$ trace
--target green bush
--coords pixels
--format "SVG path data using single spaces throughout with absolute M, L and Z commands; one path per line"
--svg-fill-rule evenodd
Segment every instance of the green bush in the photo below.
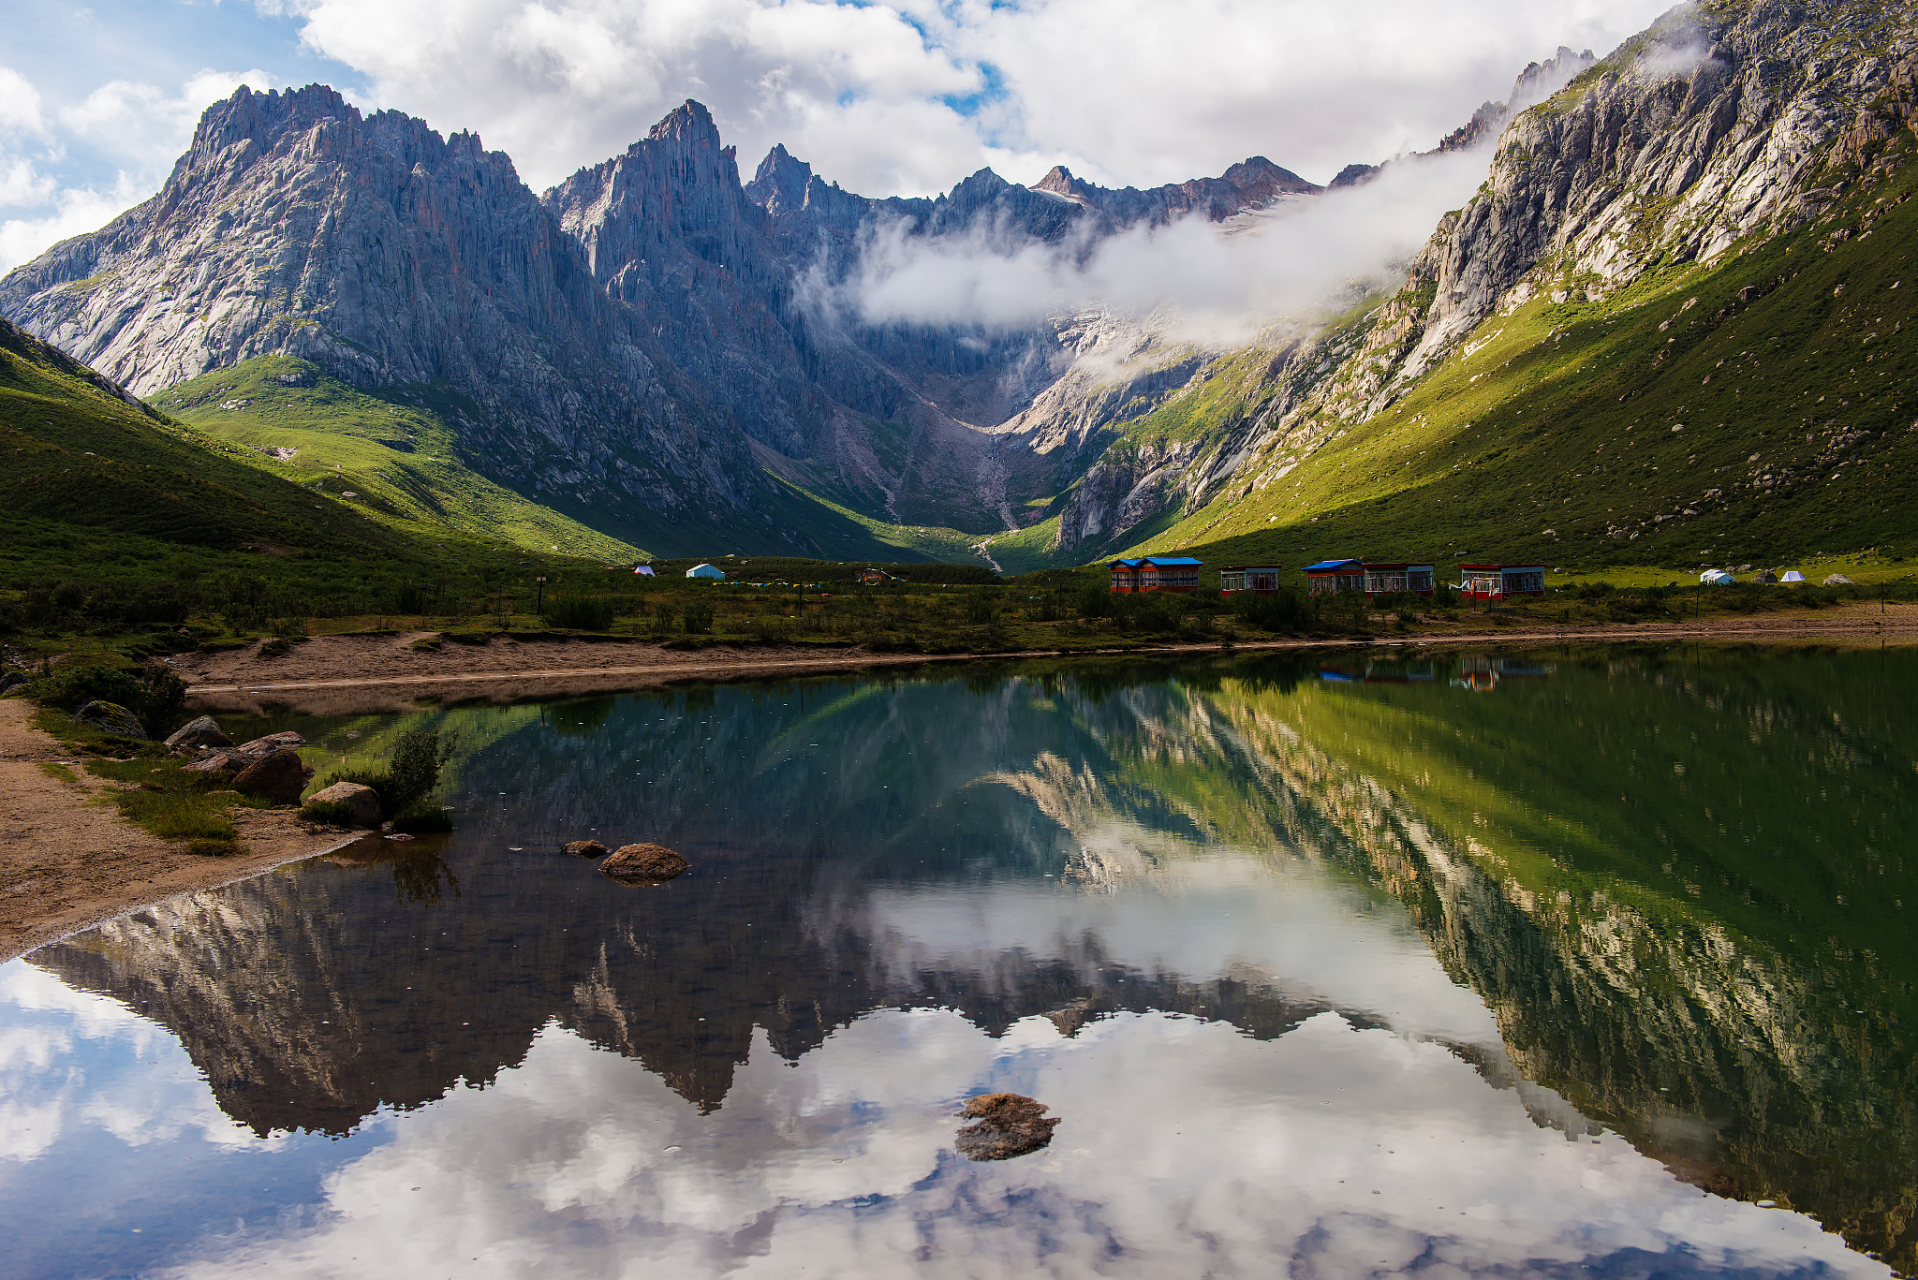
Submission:
M 548 603 L 542 616 L 548 626 L 558 629 L 593 631 L 605 631 L 611 624 L 617 611 L 615 603 L 605 599 L 585 597 L 555 597 Z
M 1270 593 L 1245 591 L 1231 593 L 1231 607 L 1235 618 L 1251 626 L 1268 631 L 1295 634 L 1308 628 L 1313 622 L 1312 610 L 1304 594 L 1295 587 L 1288 586 L 1279 591 Z
M 319 786 L 323 788 L 341 782 L 351 782 L 369 787 L 379 795 L 383 813 L 401 814 L 427 797 L 438 785 L 442 769 L 457 745 L 457 734 L 442 735 L 438 730 L 422 729 L 401 733 L 391 753 L 391 764 L 384 770 L 356 769 L 340 771 L 329 775 Z
M 258 653 L 261 658 L 274 658 L 290 652 L 292 645 L 291 641 L 284 637 L 272 637 L 261 643 Z
M 689 635 L 709 635 L 713 632 L 714 608 L 709 602 L 688 602 L 684 607 L 682 618 L 683 631 Z

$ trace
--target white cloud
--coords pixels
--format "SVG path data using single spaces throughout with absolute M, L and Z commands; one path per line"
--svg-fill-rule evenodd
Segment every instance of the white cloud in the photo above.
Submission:
M 1214 173 L 1255 152 L 1323 181 L 1343 165 L 1429 146 L 1488 97 L 1503 97 L 1518 69 L 1564 44 L 1606 50 L 1653 19 L 1666 0 L 1379 0 L 1361 7 L 1307 0 L 1035 0 L 1013 7 L 980 0 L 913 0 L 860 6 L 809 0 L 290 0 L 311 49 L 368 74 L 376 102 L 420 115 L 442 130 L 471 128 L 512 156 L 531 183 L 544 186 L 619 151 L 687 96 L 706 102 L 749 166 L 779 141 L 825 176 L 866 195 L 933 193 L 988 162 L 1024 182 L 1060 160 L 1100 181 L 1146 185 Z
M 0 273 L 29 260 L 59 241 L 97 228 L 157 191 L 176 158 L 189 145 L 196 123 L 207 106 L 229 96 L 241 83 L 264 89 L 278 84 L 271 74 L 258 68 L 242 72 L 200 71 L 172 93 L 152 84 L 116 79 L 98 87 L 80 101 L 47 116 L 34 86 L 16 73 L 0 67 L 0 129 L 11 123 L 20 132 L 12 143 L 0 135 L 0 207 L 25 210 L 25 215 L 0 221 Z M 84 149 L 116 170 L 111 182 L 62 184 L 54 174 L 61 161 L 75 149 Z M 18 141 L 31 133 L 45 143 L 35 155 L 23 152 Z
M 1138 227 L 1089 248 L 1081 242 L 1049 247 L 990 228 L 973 235 L 933 239 L 909 236 L 900 224 L 881 228 L 868 240 L 854 276 L 825 292 L 827 301 L 869 322 L 964 323 L 1016 327 L 1098 306 L 1132 317 L 1154 316 L 1154 327 L 1206 345 L 1239 343 L 1278 317 L 1305 319 L 1340 296 L 1385 281 L 1424 243 L 1441 214 L 1464 203 L 1486 175 L 1487 156 L 1483 150 L 1411 158 L 1388 165 L 1370 183 L 1287 204 L 1268 216 L 1220 225 L 1195 215 L 1161 228 Z

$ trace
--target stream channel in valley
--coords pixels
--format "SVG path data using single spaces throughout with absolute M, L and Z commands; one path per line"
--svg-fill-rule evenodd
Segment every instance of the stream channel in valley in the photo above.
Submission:
M 0 967 L 0 1273 L 9 1276 L 1358 1276 L 1854 1276 L 1918 1271 L 1918 946 L 1918 653 L 1612 649 L 1484 656 L 1228 655 L 1189 661 L 978 665 L 330 720 L 289 714 L 226 726 L 237 737 L 294 727 L 318 769 L 376 760 L 402 729 L 432 725 L 460 735 L 441 795 L 458 824 L 452 836 L 358 845 L 138 912 Z M 1061 1120 L 1049 1146 L 1011 1160 L 973 1162 L 954 1147 L 965 1098 L 1002 1089 L 1033 1096 Z M 557 846 L 586 837 L 670 845 L 693 867 L 664 886 L 621 886 Z

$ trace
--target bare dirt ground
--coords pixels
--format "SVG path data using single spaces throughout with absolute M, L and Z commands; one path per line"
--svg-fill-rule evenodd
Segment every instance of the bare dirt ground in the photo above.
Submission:
M 736 679 L 966 660 L 974 655 L 875 654 L 863 650 L 719 645 L 688 652 L 646 642 L 495 639 L 484 645 L 443 644 L 437 651 L 414 650 L 411 644 L 430 633 L 406 633 L 395 636 L 315 636 L 277 658 L 260 658 L 257 646 L 213 654 L 186 653 L 167 660 L 188 684 L 192 705 L 213 712 L 257 714 L 270 705 L 316 714 L 360 714 L 405 707 L 425 700 L 505 702 L 624 690 L 688 679 Z M 1517 618 L 1508 624 L 1493 623 L 1491 615 L 1466 613 L 1458 623 L 1428 625 L 1367 640 L 1287 640 L 1239 642 L 1238 650 L 1421 645 L 1459 646 L 1691 641 L 1720 643 L 1837 644 L 1918 643 L 1918 604 L 1894 604 L 1881 614 L 1879 605 L 1860 602 L 1833 608 L 1630 624 L 1554 624 L 1549 618 Z M 1218 642 L 1162 645 L 1126 651 L 1096 649 L 1095 654 L 1217 651 Z M 1059 656 L 1055 650 L 993 655 L 1002 658 Z
M 0 960 L 10 959 L 37 946 L 165 898 L 212 887 L 341 846 L 346 840 L 338 833 L 317 833 L 300 823 L 293 812 L 238 809 L 233 815 L 245 853 L 221 858 L 190 854 L 183 844 L 168 843 L 122 820 L 108 795 L 114 785 L 90 775 L 51 738 L 31 726 L 32 705 L 18 698 L 0 699 Z

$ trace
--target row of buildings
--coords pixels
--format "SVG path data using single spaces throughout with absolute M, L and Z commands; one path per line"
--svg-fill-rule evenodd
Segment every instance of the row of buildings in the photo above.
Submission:
M 1435 593 L 1435 565 L 1404 562 L 1371 562 L 1357 559 L 1325 560 L 1303 568 L 1309 595 L 1364 595 L 1367 599 L 1407 592 L 1428 597 Z M 1185 593 L 1197 590 L 1203 562 L 1189 557 L 1140 557 L 1109 561 L 1110 590 L 1115 593 L 1172 592 Z M 1461 564 L 1460 593 L 1469 599 L 1494 600 L 1517 596 L 1543 596 L 1545 568 L 1541 565 Z M 1220 590 L 1226 592 L 1247 591 L 1269 593 L 1280 591 L 1283 569 L 1279 565 L 1223 565 L 1220 570 Z

